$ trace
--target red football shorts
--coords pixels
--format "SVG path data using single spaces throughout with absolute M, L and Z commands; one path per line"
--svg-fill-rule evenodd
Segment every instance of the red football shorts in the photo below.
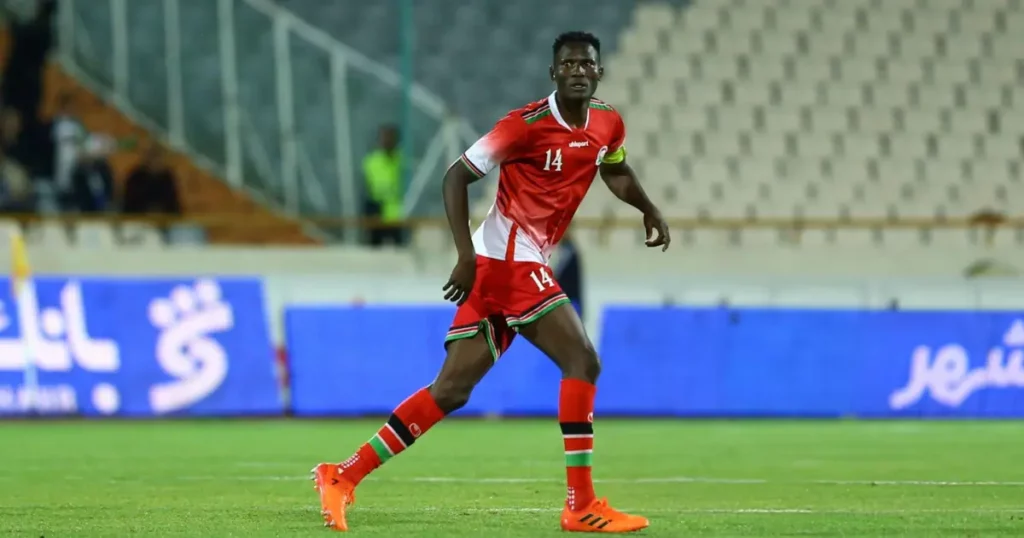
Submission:
M 501 260 L 478 255 L 475 283 L 467 300 L 457 310 L 445 340 L 445 346 L 455 340 L 474 337 L 483 330 L 495 361 L 510 346 L 519 327 L 533 322 L 560 306 L 571 302 L 554 279 L 550 267 L 536 262 L 518 262 Z

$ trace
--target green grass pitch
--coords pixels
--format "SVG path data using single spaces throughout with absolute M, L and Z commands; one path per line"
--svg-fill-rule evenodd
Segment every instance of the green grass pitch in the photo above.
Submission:
M 599 420 L 596 425 L 595 476 L 599 495 L 608 496 L 615 506 L 649 516 L 653 523 L 643 536 L 867 536 L 1024 536 L 1024 426 L 1014 422 L 691 421 Z M 51 537 L 194 536 L 198 537 L 333 536 L 322 524 L 308 470 L 321 460 L 343 460 L 380 425 L 380 421 L 280 421 L 56 422 L 0 422 L 0 536 Z M 392 460 L 360 486 L 349 517 L 353 536 L 396 537 L 524 537 L 564 536 L 558 529 L 564 474 L 560 434 L 554 420 L 490 421 L 451 420 L 436 427 L 409 451 Z

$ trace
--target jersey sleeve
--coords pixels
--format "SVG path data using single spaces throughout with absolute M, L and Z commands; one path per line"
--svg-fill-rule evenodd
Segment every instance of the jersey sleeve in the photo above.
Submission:
M 611 144 L 609 146 L 609 150 L 603 158 L 602 163 L 611 164 L 617 164 L 623 162 L 626 157 L 626 150 L 624 145 L 626 134 L 625 124 L 621 116 L 616 113 L 616 123 L 613 132 Z
M 514 158 L 525 145 L 527 125 L 524 119 L 518 114 L 512 113 L 498 121 L 492 130 L 482 137 L 466 150 L 459 159 L 476 177 L 482 177 L 504 161 Z

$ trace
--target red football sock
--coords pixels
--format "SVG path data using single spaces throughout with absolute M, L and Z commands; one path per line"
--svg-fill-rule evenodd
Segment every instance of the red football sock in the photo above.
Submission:
M 444 412 L 439 408 L 428 390 L 424 388 L 416 392 L 399 405 L 382 428 L 366 443 L 361 446 L 355 454 L 341 464 L 344 477 L 356 484 L 360 482 L 372 471 L 413 444 L 415 440 L 446 416 Z
M 568 487 L 567 502 L 570 510 L 579 510 L 589 505 L 595 498 L 591 472 L 593 443 L 593 411 L 596 389 L 595 385 L 576 379 L 563 379 L 560 386 L 559 407 L 558 415 L 564 442 L 567 472 L 567 483 Z

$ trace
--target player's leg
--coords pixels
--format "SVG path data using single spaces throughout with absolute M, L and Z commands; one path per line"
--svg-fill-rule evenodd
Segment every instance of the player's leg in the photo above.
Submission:
M 564 530 L 590 532 L 621 532 L 646 528 L 650 522 L 645 518 L 622 513 L 610 507 L 605 500 L 596 498 L 591 473 L 593 446 L 593 412 L 596 389 L 595 385 L 600 373 L 600 360 L 577 312 L 566 298 L 547 311 L 528 319 L 529 323 L 517 325 L 519 333 L 547 355 L 562 371 L 559 399 L 558 417 L 563 436 L 566 461 L 568 492 L 561 524 Z
M 505 349 L 511 340 L 503 319 L 488 319 L 479 294 L 474 290 L 469 299 L 457 310 L 453 324 L 445 340 L 446 358 L 438 375 L 430 385 L 416 392 L 400 404 L 381 428 L 349 458 L 340 464 L 321 463 L 313 471 L 313 479 L 321 500 L 321 513 L 327 526 L 340 530 L 347 530 L 346 507 L 355 501 L 354 488 L 369 474 L 391 458 L 407 449 L 422 435 L 448 414 L 462 407 L 467 402 L 472 390 L 490 369 L 499 353 Z

